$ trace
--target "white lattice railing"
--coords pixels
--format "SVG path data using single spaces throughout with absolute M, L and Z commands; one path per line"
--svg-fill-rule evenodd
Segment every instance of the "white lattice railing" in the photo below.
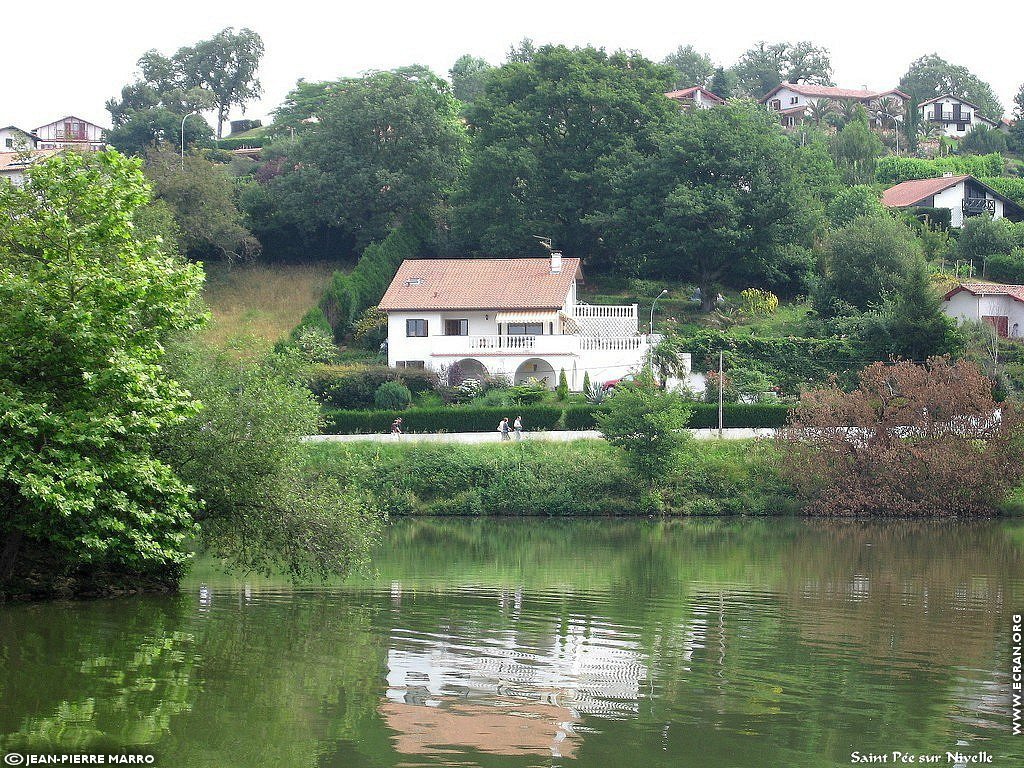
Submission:
M 634 322 L 637 317 L 637 305 L 598 305 L 578 304 L 574 307 L 573 316 L 579 318 L 592 318 L 596 319 L 613 318 L 634 319 Z
M 643 348 L 646 343 L 646 336 L 610 337 L 594 337 L 580 336 L 579 341 L 581 351 L 613 350 L 634 351 Z
M 468 348 L 472 350 L 531 350 L 535 348 L 537 336 L 531 335 L 477 335 L 468 337 Z

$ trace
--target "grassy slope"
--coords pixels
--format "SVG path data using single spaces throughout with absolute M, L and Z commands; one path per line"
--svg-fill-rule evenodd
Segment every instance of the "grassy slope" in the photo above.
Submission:
M 240 345 L 257 350 L 268 349 L 292 330 L 301 318 L 320 298 L 333 270 L 330 264 L 294 265 L 243 265 L 228 269 L 219 265 L 208 266 L 204 297 L 211 310 L 212 320 L 205 334 L 209 341 L 219 346 Z

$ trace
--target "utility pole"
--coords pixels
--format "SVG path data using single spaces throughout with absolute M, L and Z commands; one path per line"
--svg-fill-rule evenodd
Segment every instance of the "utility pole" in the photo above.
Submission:
M 723 420 L 724 384 L 723 371 L 724 367 L 723 362 L 724 354 L 721 350 L 719 354 L 718 403 L 718 436 L 720 440 L 723 439 Z

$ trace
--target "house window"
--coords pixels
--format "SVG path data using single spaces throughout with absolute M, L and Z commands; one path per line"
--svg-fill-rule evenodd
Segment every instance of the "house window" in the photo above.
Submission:
M 406 333 L 407 337 L 426 337 L 428 334 L 428 327 L 427 320 L 423 319 L 407 319 L 406 324 Z
M 421 360 L 411 360 L 409 361 L 396 361 L 396 368 L 413 369 L 425 369 L 425 362 Z
M 446 319 L 444 322 L 444 335 L 449 336 L 464 336 L 468 335 L 468 319 Z
M 794 105 L 798 104 L 799 100 L 799 96 L 792 96 L 790 100 L 790 105 Z
M 543 323 L 510 324 L 506 325 L 507 335 L 543 335 Z
M 5 140 L 5 144 L 7 148 L 13 148 L 13 138 L 6 138 Z
M 770 108 L 775 111 L 781 111 L 781 100 L 777 99 L 770 100 Z

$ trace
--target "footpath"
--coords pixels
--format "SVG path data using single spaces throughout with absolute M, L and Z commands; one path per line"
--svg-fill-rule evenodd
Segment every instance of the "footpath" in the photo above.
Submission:
M 427 442 L 472 444 L 501 442 L 501 435 L 496 432 L 415 433 L 398 435 L 386 434 L 363 434 L 321 435 L 309 436 L 304 439 L 310 442 L 380 442 L 384 443 L 405 442 Z M 582 430 L 578 431 L 532 431 L 523 433 L 522 441 L 568 442 L 578 440 L 592 440 L 601 438 L 601 433 L 596 430 Z M 754 429 L 742 428 L 725 428 L 722 433 L 722 438 L 728 440 L 736 440 L 773 437 L 777 430 L 769 428 Z M 691 429 L 690 431 L 696 439 L 703 440 L 718 439 L 718 429 Z M 516 441 L 513 434 L 510 441 Z

